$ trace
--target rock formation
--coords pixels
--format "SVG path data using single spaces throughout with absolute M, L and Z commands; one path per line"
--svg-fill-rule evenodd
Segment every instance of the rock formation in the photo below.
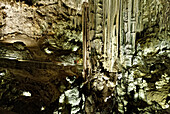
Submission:
M 24 113 L 29 114 L 42 113 L 46 114 L 53 113 L 85 113 L 92 114 L 97 113 L 101 114 L 120 113 L 137 113 L 141 114 L 146 113 L 169 113 L 170 97 L 170 70 L 169 72 L 170 64 L 170 1 L 168 0 L 0 0 L 0 111 L 3 113 Z
M 81 76 L 81 66 L 82 62 L 81 57 L 81 48 L 82 44 L 81 33 L 81 12 L 77 10 L 80 6 L 78 2 L 74 7 L 67 1 L 56 0 L 52 1 L 46 0 L 47 1 L 33 0 L 26 1 L 24 0 L 15 0 L 5 1 L 1 0 L 0 5 L 0 54 L 0 84 L 0 105 L 3 109 L 10 110 L 17 113 L 29 113 L 33 114 L 38 113 L 53 113 L 59 106 L 59 99 L 63 92 L 71 88 L 71 84 L 67 80 L 71 80 L 74 76 L 78 81 Z
M 93 112 L 108 113 L 114 112 L 119 113 L 152 113 L 153 111 L 161 113 L 162 109 L 167 109 L 169 106 L 167 99 L 169 98 L 169 73 L 168 69 L 170 64 L 169 59 L 169 46 L 170 42 L 169 37 L 169 1 L 159 1 L 133 0 L 89 0 L 88 3 L 84 9 L 88 9 L 87 14 L 89 14 L 84 25 L 88 25 L 84 34 L 86 48 L 84 48 L 84 57 L 86 61 L 84 69 L 85 75 L 88 81 L 89 90 L 91 91 L 86 101 L 87 108 L 85 112 L 89 113 Z M 112 100 L 113 104 L 107 107 L 105 105 Z

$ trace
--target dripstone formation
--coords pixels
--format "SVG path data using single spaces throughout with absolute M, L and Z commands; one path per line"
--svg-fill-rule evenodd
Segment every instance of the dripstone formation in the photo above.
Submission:
M 92 114 L 129 114 L 133 113 L 137 114 L 154 113 L 163 114 L 170 113 L 170 82 L 170 16 L 170 0 L 0 0 L 0 113 L 39 114 L 37 113 L 48 114 L 56 113 L 71 114 L 83 113 Z

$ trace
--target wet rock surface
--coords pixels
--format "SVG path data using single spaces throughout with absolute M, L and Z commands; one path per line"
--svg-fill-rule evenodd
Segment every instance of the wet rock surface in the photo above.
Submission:
M 88 4 L 81 6 L 84 0 L 27 0 L 10 0 L 12 1 L 1 0 L 0 5 L 0 113 L 11 113 L 15 112 L 21 114 L 36 114 L 40 113 L 44 114 L 61 113 L 65 114 L 86 113 L 108 114 L 113 113 L 117 114 L 132 113 L 143 114 L 147 113 L 166 114 L 170 113 L 170 100 L 169 102 L 170 94 L 170 43 L 169 0 L 151 0 L 88 0 Z M 84 21 L 90 22 L 86 25 L 89 31 L 87 44 L 88 66 L 90 75 L 87 76 L 85 82 L 82 78 L 82 26 Z M 81 7 L 88 8 L 89 19 L 82 18 L 82 17 Z

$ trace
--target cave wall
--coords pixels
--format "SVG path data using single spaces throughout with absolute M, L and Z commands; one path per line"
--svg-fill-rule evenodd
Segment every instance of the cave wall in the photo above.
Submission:
M 48 113 L 48 114 L 56 112 L 54 111 L 66 112 L 70 112 L 71 107 L 69 108 L 67 107 L 64 109 L 63 102 L 60 103 L 59 100 L 62 94 L 70 95 L 69 91 L 71 91 L 72 85 L 71 81 L 76 79 L 80 80 L 82 69 L 81 67 L 82 63 L 82 56 L 81 52 L 82 48 L 81 17 L 81 5 L 82 1 L 77 2 L 65 0 L 55 0 L 51 1 L 47 0 L 39 1 L 41 0 L 1 0 L 0 3 L 0 108 L 0 113 L 11 111 L 21 114 L 24 113 L 29 114 Z M 78 85 L 82 81 L 77 81 L 77 85 L 74 83 L 74 87 Z M 67 106 L 71 105 L 67 102 Z M 59 109 L 60 105 L 63 109 Z M 80 99 L 82 97 L 78 96 L 78 98 Z M 80 90 L 76 90 L 76 92 Z
M 76 55 L 80 55 L 81 45 L 82 40 L 81 39 L 81 11 L 77 10 L 81 3 L 77 2 L 76 1 L 77 5 L 73 6 L 73 2 L 59 0 L 49 1 L 41 1 L 37 0 L 33 1 L 14 1 L 16 0 L 8 1 L 4 1 L 2 0 L 0 4 L 1 8 L 0 7 L 1 13 L 1 17 L 0 24 L 1 22 L 0 30 L 1 38 L 1 42 L 6 43 L 23 42 L 30 50 L 34 60 L 47 61 L 47 60 L 54 61 L 60 61 L 71 58 L 75 59 L 68 62 L 75 63 L 72 61 L 76 60 Z M 61 55 L 70 55 L 68 56 L 61 57 Z
M 85 41 L 86 43 L 85 55 L 87 59 L 85 70 L 87 80 L 89 81 L 88 86 L 91 91 L 86 101 L 86 107 L 87 105 L 86 112 L 89 113 L 93 112 L 108 113 L 112 112 L 119 113 L 167 113 L 165 110 L 168 110 L 169 106 L 169 48 L 170 44 L 169 27 L 169 1 L 149 0 L 104 0 L 106 1 L 98 0 L 88 0 L 89 15 L 87 20 L 87 33 L 84 33 L 84 38 L 87 37 Z M 110 104 L 110 100 L 112 100 L 112 105 Z M 108 101 L 109 106 L 106 105 Z
M 85 0 L 27 0 L 29 1 L 21 0 L 1 0 L 0 5 L 0 41 L 1 61 L 1 96 L 1 107 L 17 112 L 29 112 L 31 103 L 36 107 L 31 113 L 53 113 L 53 111 L 65 113 L 75 113 L 79 112 L 84 113 L 134 113 L 169 113 L 169 84 L 170 74 L 169 70 L 170 64 L 170 31 L 169 8 L 170 4 L 169 0 L 88 0 L 82 5 Z M 65 76 L 81 76 L 81 66 L 78 66 L 79 71 L 76 75 L 77 69 L 70 67 L 63 67 L 69 64 L 78 64 L 82 65 L 82 43 L 84 44 L 83 48 L 84 66 L 84 74 L 85 82 L 80 86 L 79 81 L 72 82 Z M 25 91 L 29 91 L 35 96 L 30 98 L 25 97 L 21 94 Z M 17 107 L 22 105 L 22 111 Z M 8 58 L 15 60 L 6 60 Z M 45 110 L 39 110 L 43 107 Z M 19 67 L 14 69 L 14 66 Z
M 123 110 L 129 113 L 134 111 L 135 113 L 151 113 L 155 112 L 162 113 L 166 113 L 161 111 L 162 109 L 166 110 L 169 106 L 168 102 L 169 94 L 169 48 L 170 44 L 169 37 L 170 39 L 169 32 L 169 10 L 168 8 L 170 4 L 169 1 L 144 1 L 130 1 L 128 2 L 124 1 L 125 5 L 126 3 L 128 8 L 124 7 L 123 14 L 123 18 L 124 22 L 122 22 L 123 28 L 122 34 L 127 36 L 123 36 L 124 40 L 123 44 L 125 44 L 124 47 L 125 47 L 121 58 L 125 58 L 122 62 L 125 67 L 122 74 L 119 74 L 120 77 L 123 77 L 117 82 L 121 81 L 118 85 L 118 96 L 125 96 L 123 103 L 119 103 L 120 107 L 122 107 L 121 104 L 125 106 Z M 142 104 L 148 103 L 148 107 L 147 107 L 142 107 L 141 99 L 146 102 Z M 132 38 L 131 43 L 128 47 L 126 39 Z M 134 17 L 135 19 L 131 18 L 132 21 L 129 20 L 129 10 L 132 12 L 130 16 Z M 128 31 L 126 32 L 127 27 L 131 32 L 130 38 L 128 36 Z M 130 109 L 129 108 L 134 106 L 139 108 Z M 125 63 L 127 58 L 129 64 Z M 158 105 L 158 108 L 152 108 L 156 106 L 154 105 Z M 130 54 L 126 53 L 129 49 Z M 133 4 L 132 9 L 129 7 Z M 140 112 L 140 108 L 144 110 Z M 121 88 L 127 88 L 124 90 Z M 151 108 L 149 112 L 149 106 Z M 125 84 L 120 84 L 123 82 Z M 123 94 L 122 90 L 125 92 Z M 130 98 L 126 98 L 128 96 Z M 128 19 L 128 21 L 125 20 Z

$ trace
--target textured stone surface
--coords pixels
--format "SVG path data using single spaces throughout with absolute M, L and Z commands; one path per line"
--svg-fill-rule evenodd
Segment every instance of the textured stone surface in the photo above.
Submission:
M 97 113 L 101 114 L 120 113 L 142 113 L 169 113 L 170 97 L 170 87 L 169 83 L 170 75 L 170 27 L 169 8 L 170 4 L 169 0 L 90 0 L 82 6 L 80 5 L 86 0 L 46 0 L 42 1 L 38 0 L 22 0 L 19 2 L 14 0 L 8 1 L 3 0 L 0 4 L 0 34 L 1 46 L 0 50 L 2 59 L 0 76 L 1 80 L 1 84 L 0 88 L 1 94 L 1 107 L 17 112 L 21 112 L 17 108 L 22 106 L 22 113 L 32 109 L 33 113 L 60 113 Z M 82 35 L 84 39 L 84 52 L 86 52 L 84 61 L 86 76 L 86 82 L 80 84 L 80 80 L 75 80 L 75 76 L 76 68 L 66 67 L 59 68 L 49 66 L 65 63 L 62 65 L 75 64 L 82 64 L 81 52 L 82 40 Z M 33 97 L 22 96 L 24 92 L 30 92 Z M 17 60 L 4 60 L 6 57 Z M 70 75 L 74 77 L 66 78 L 66 75 Z M 81 14 L 81 7 L 85 8 Z M 17 59 L 27 61 L 18 62 Z M 31 62 L 27 60 L 37 60 Z M 13 67 L 17 66 L 19 69 Z M 82 28 L 84 33 L 82 34 Z
M 81 66 L 82 62 L 81 55 L 82 38 L 81 33 L 81 13 L 80 8 L 82 1 L 74 3 L 74 1 L 56 0 L 47 0 L 43 1 L 37 0 L 10 0 L 12 1 L 1 0 L 0 5 L 0 62 L 1 66 L 0 71 L 0 106 L 4 109 L 13 111 L 17 113 L 28 113 L 32 114 L 45 113 L 52 113 L 56 110 L 63 111 L 58 107 L 64 106 L 64 103 L 59 104 L 60 95 L 66 91 L 72 90 L 72 87 L 68 80 L 74 77 L 76 81 L 77 85 L 75 83 L 72 85 L 76 86 L 82 81 L 78 78 L 81 76 L 82 69 Z M 64 114 L 66 111 L 68 111 L 63 109 Z M 77 97 L 81 98 L 79 95 Z M 79 72 L 78 74 L 75 72 Z M 68 110 L 69 111 L 71 107 Z
M 88 33 L 83 34 L 89 37 L 85 40 L 87 40 L 87 49 L 84 49 L 87 51 L 85 55 L 87 59 L 87 68 L 88 74 L 86 75 L 90 81 L 89 83 L 91 92 L 94 96 L 89 95 L 89 101 L 87 98 L 87 104 L 89 109 L 86 108 L 88 113 L 95 112 L 95 113 L 103 111 L 108 108 L 103 105 L 104 101 L 103 96 L 107 96 L 106 99 L 112 98 L 112 101 L 116 97 L 114 103 L 111 107 L 116 109 L 112 112 L 119 113 L 148 113 L 157 112 L 161 113 L 169 107 L 169 71 L 170 63 L 169 58 L 170 40 L 169 8 L 170 4 L 168 0 L 163 1 L 159 0 L 104 0 L 106 1 L 98 0 L 89 0 L 88 4 L 90 13 L 88 19 L 86 19 L 88 25 L 87 29 Z M 105 81 L 104 79 L 100 78 L 103 73 L 107 78 L 105 79 L 113 81 L 111 83 L 116 83 L 116 87 L 115 91 L 117 94 L 112 93 L 107 95 L 109 89 L 109 81 Z M 99 101 L 102 105 L 96 105 L 95 102 Z M 103 113 L 111 113 L 106 111 Z M 103 93 L 104 89 L 106 91 Z M 116 81 L 116 77 L 118 80 Z
M 30 112 L 31 114 L 38 113 L 51 113 L 56 109 L 58 108 L 58 100 L 61 94 L 65 91 L 71 88 L 71 84 L 69 84 L 67 80 L 72 78 L 73 76 L 76 80 L 81 74 L 81 69 L 78 74 L 76 74 L 77 70 L 72 66 L 66 66 L 66 67 L 52 63 L 39 63 L 35 61 L 24 61 L 10 60 L 10 62 L 7 58 L 6 60 L 1 59 L 0 78 L 0 102 L 1 100 L 0 107 L 1 107 L 8 110 L 11 110 L 18 113 L 26 113 Z M 25 92 L 30 93 L 29 97 L 23 94 Z M 41 110 L 42 107 L 45 107 L 45 109 Z M 57 104 L 55 105 L 53 107 L 53 104 Z
M 33 58 L 37 60 L 43 59 L 45 60 L 50 59 L 48 60 L 55 61 L 63 61 L 61 60 L 65 58 L 64 57 L 60 55 L 70 55 L 66 58 L 72 57 L 70 58 L 75 57 L 74 59 L 76 60 L 76 55 L 79 55 L 78 54 L 81 49 L 81 13 L 80 11 L 76 9 L 81 3 L 81 1 L 77 3 L 77 4 L 74 8 L 68 6 L 73 6 L 67 1 L 62 1 L 58 0 L 50 1 L 41 1 L 37 0 L 32 2 L 35 4 L 31 5 L 26 2 L 27 4 L 26 5 L 24 1 L 18 2 L 14 1 L 8 2 L 3 1 L 0 3 L 1 19 L 0 17 L 1 24 L 0 28 L 1 40 L 2 42 L 7 43 L 22 42 L 28 47 L 29 47 L 32 52 L 34 57 Z M 69 61 L 69 62 L 74 63 L 73 61 Z M 76 51 L 74 48 L 77 47 Z M 60 57 L 55 57 L 58 56 Z

